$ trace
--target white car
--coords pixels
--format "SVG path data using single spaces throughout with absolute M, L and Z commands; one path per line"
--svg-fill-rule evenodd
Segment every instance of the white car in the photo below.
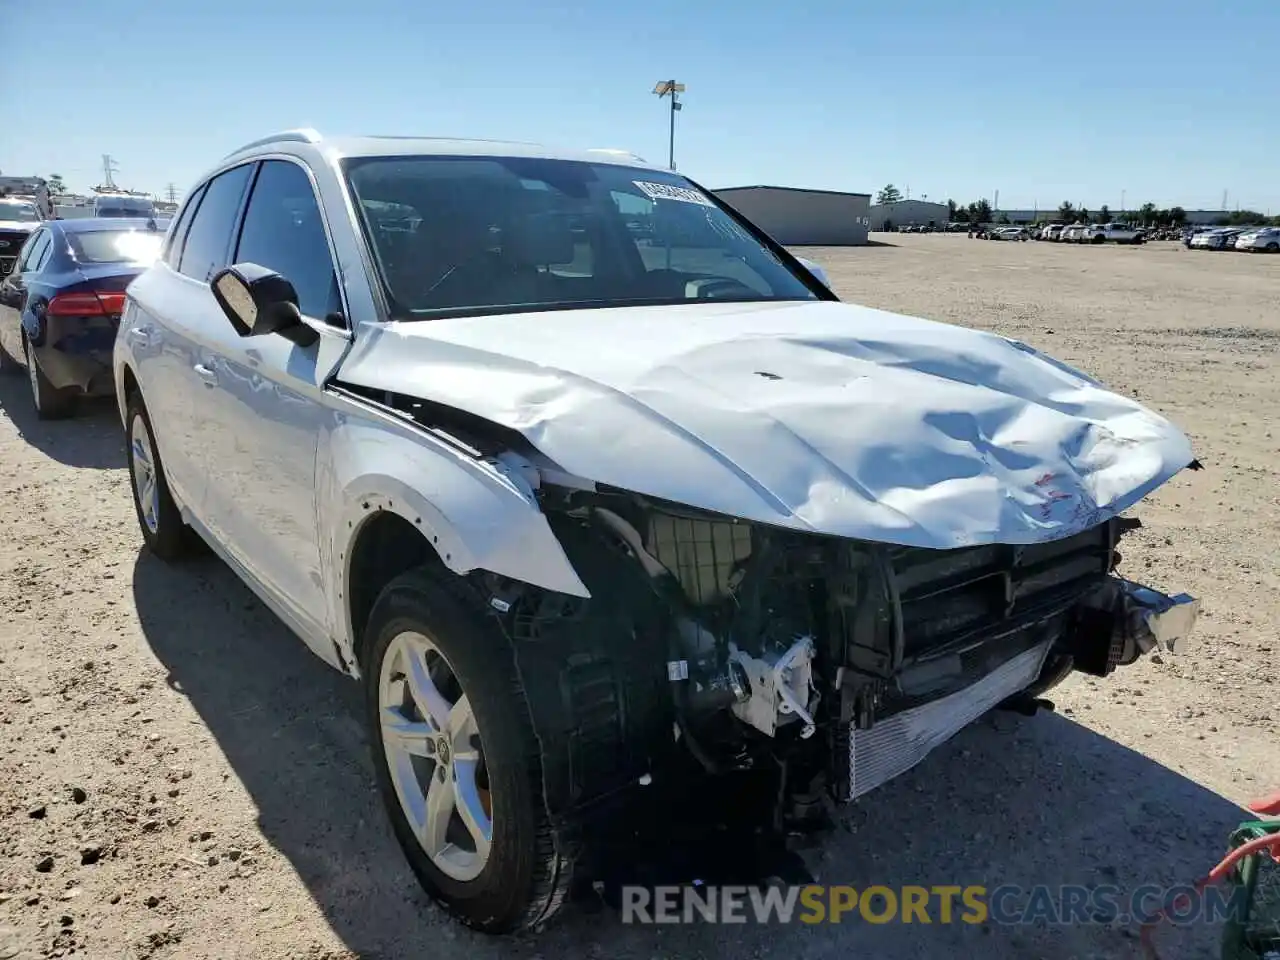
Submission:
M 1062 233 L 1066 225 L 1058 224 L 1049 224 L 1042 228 L 1040 235 L 1040 239 L 1048 241 L 1059 241 Z
M 1236 237 L 1234 244 L 1234 249 L 1252 252 L 1280 253 L 1280 227 L 1267 227 L 1245 232 Z
M 1068 242 L 1079 243 L 1083 241 L 1087 225 L 1078 223 L 1065 226 L 1060 235 L 1061 242 Z
M 1082 232 L 1080 242 L 1085 242 L 1099 244 L 1107 242 L 1130 244 L 1143 244 L 1147 238 L 1144 230 L 1124 223 L 1109 223 L 1107 224 L 1092 224 L 1085 227 Z
M 1024 228 L 1016 226 L 1006 226 L 995 229 L 990 235 L 991 239 L 995 240 L 1010 241 L 1025 241 L 1029 238 L 1027 232 Z
M 1116 573 L 1125 511 L 1195 461 L 1188 438 L 1163 417 L 1014 339 L 839 302 L 818 267 L 805 264 L 691 180 L 623 154 L 441 139 L 331 138 L 295 130 L 236 149 L 195 184 L 168 234 L 164 258 L 130 285 L 113 358 L 134 501 L 144 544 L 166 560 L 202 539 L 325 661 L 364 684 L 375 772 L 396 836 L 424 889 L 469 925 L 492 933 L 539 926 L 558 910 L 600 831 L 630 831 L 642 810 L 674 815 L 678 801 L 719 783 L 734 805 L 762 797 L 767 830 L 867 794 L 984 712 L 1011 699 L 1023 708 L 1074 669 L 1102 676 L 1154 649 L 1176 650 L 1199 605 L 1140 586 Z
M 27 241 L 33 231 L 37 229 L 44 220 L 37 205 L 30 200 L 0 196 L 0 277 L 7 276 L 13 269 L 19 252 Z

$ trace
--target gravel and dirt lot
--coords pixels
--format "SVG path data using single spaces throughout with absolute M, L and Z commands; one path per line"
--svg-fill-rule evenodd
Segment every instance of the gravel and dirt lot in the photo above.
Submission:
M 1027 926 L 845 923 L 820 926 L 624 926 L 613 911 L 576 907 L 543 936 L 510 940 L 481 939 L 447 921 L 418 891 L 385 822 L 368 764 L 355 687 L 315 659 L 212 557 L 171 569 L 140 553 L 116 415 L 109 403 L 92 405 L 79 420 L 45 424 L 34 419 L 24 377 L 0 382 L 0 958 L 417 958 L 554 958 L 939 957 L 1076 958 L 1138 956 L 1134 930 L 1121 923 Z M 1074 677 L 1054 696 L 1060 710 L 1028 719 L 1002 713 L 975 724 L 910 773 L 867 798 L 809 860 L 823 882 L 856 884 L 1116 884 L 1189 882 L 1217 859 L 1244 800 L 1280 785 L 1280 257 L 1188 252 L 1173 244 L 1102 248 L 879 234 L 887 243 L 859 249 L 809 249 L 847 300 L 997 331 L 1045 349 L 1169 415 L 1190 433 L 1206 469 L 1176 477 L 1137 511 L 1147 526 L 1129 537 L 1122 568 L 1136 578 L 1205 598 L 1195 646 L 1185 656 L 1148 659 L 1103 681 Z M 1214 956 L 1216 930 L 1200 926 L 1161 935 L 1170 956 Z

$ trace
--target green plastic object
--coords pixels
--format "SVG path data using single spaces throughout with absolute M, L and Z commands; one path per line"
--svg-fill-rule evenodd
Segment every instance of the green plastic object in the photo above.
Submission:
M 1247 856 L 1234 865 L 1226 881 L 1231 888 L 1232 898 L 1239 897 L 1240 909 L 1229 916 L 1223 930 L 1222 960 L 1280 960 L 1280 866 L 1266 849 Z M 1253 839 L 1273 834 L 1280 834 L 1280 821 L 1247 821 L 1239 825 L 1230 837 L 1229 848 L 1234 849 Z

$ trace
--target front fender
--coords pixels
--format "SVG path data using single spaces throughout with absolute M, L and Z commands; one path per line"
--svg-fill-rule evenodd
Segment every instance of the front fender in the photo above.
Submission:
M 344 627 L 348 651 L 353 631 L 344 597 L 349 596 L 350 551 L 364 523 L 381 511 L 393 512 L 419 528 L 446 567 L 459 574 L 482 569 L 552 591 L 583 597 L 590 596 L 530 491 L 501 465 L 485 461 L 435 435 L 372 408 L 353 407 L 338 416 L 320 448 L 317 507 L 325 564 L 336 580 L 328 594 L 334 606 L 330 622 Z

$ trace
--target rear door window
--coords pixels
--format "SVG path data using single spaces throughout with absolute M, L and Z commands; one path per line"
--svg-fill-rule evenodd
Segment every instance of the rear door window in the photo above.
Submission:
M 47 251 L 51 245 L 51 238 L 48 230 L 39 230 L 30 239 L 24 248 L 19 262 L 16 269 L 19 273 L 37 270 L 42 257 Z
M 208 283 L 215 272 L 228 265 L 228 255 L 231 245 L 231 236 L 253 164 L 246 164 L 227 171 L 211 180 L 191 223 L 180 258 L 179 272 L 201 282 Z

